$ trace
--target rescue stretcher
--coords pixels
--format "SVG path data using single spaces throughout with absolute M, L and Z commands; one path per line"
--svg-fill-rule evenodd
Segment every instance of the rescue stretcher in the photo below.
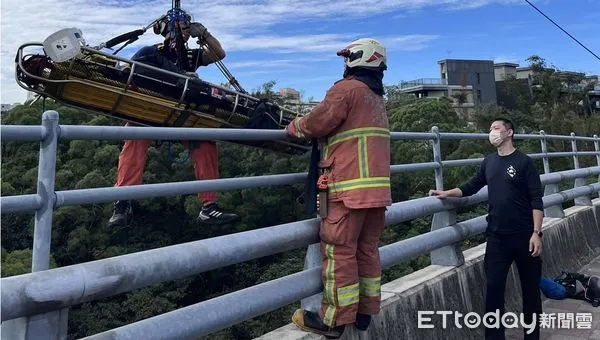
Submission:
M 274 104 L 237 91 L 202 80 L 196 77 L 172 72 L 114 55 L 108 54 L 87 46 L 79 46 L 75 56 L 63 61 L 49 53 L 47 42 L 42 43 L 27 43 L 20 46 L 16 56 L 16 80 L 19 86 L 40 95 L 82 110 L 123 120 L 137 125 L 163 127 L 284 129 L 298 114 Z M 236 143 L 268 149 L 289 154 L 302 154 L 309 151 L 309 141 L 230 141 Z M 29 52 L 28 49 L 39 49 L 35 52 Z

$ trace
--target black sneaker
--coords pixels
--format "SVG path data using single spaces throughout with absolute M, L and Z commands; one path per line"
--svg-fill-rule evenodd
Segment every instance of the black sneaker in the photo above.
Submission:
M 114 203 L 114 210 L 113 214 L 109 220 L 108 225 L 111 227 L 118 225 L 127 225 L 131 219 L 132 215 L 132 207 L 130 201 L 118 201 Z
M 235 214 L 231 213 L 226 213 L 221 211 L 216 203 L 211 204 L 203 207 L 197 218 L 197 222 L 202 224 L 215 225 L 219 225 L 237 222 L 239 220 L 239 216 Z
M 295 325 L 304 331 L 313 333 L 323 335 L 328 338 L 332 339 L 336 339 L 342 336 L 345 329 L 345 325 L 341 326 L 334 327 L 330 327 L 324 324 L 317 313 L 301 309 L 297 309 L 292 318 L 292 320 Z
M 366 331 L 368 328 L 370 324 L 371 320 L 372 317 L 370 315 L 362 314 L 358 313 L 356 317 L 355 325 L 358 330 L 362 331 Z

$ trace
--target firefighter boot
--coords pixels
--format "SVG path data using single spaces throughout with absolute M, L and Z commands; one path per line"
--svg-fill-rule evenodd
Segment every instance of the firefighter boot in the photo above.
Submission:
M 127 225 L 131 219 L 132 215 L 132 207 L 130 201 L 118 201 L 114 203 L 114 210 L 113 214 L 109 220 L 108 224 L 110 228 L 117 225 Z
M 292 321 L 296 326 L 305 331 L 314 333 L 326 336 L 327 338 L 336 339 L 342 336 L 345 329 L 345 325 L 334 327 L 332 328 L 324 324 L 320 318 L 318 313 L 303 310 L 298 308 L 292 317 Z
M 357 313 L 355 324 L 356 328 L 361 331 L 366 331 L 370 324 L 371 320 L 371 316 L 365 314 Z
M 212 203 L 203 207 L 197 218 L 197 222 L 208 225 L 220 225 L 237 222 L 239 220 L 239 216 L 235 214 L 231 213 L 222 212 L 216 203 Z

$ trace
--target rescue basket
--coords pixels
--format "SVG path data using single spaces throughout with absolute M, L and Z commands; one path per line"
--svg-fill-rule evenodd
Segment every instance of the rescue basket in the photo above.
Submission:
M 166 127 L 284 129 L 298 114 L 280 107 L 276 104 L 205 81 L 193 76 L 175 73 L 83 46 L 75 57 L 65 61 L 56 62 L 44 52 L 42 43 L 28 43 L 20 46 L 16 56 L 16 82 L 23 88 L 67 105 L 93 113 L 108 116 L 144 126 Z M 289 154 L 303 154 L 310 150 L 309 141 L 283 141 L 231 141 L 233 142 L 268 149 Z M 26 53 L 28 48 L 38 48 L 38 52 Z

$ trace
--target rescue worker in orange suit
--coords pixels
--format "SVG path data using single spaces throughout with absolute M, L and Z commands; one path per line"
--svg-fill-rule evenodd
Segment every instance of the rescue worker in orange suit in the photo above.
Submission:
M 201 66 L 207 66 L 224 58 L 225 53 L 218 40 L 210 34 L 202 24 L 191 21 L 191 16 L 184 12 L 183 19 L 171 23 L 168 16 L 154 25 L 154 32 L 165 37 L 164 43 L 141 48 L 132 58 L 132 60 L 174 72 L 196 76 L 196 69 Z M 119 161 L 116 187 L 142 184 L 143 173 L 147 158 L 147 151 L 152 142 L 148 140 L 126 140 L 119 156 Z M 219 178 L 218 153 L 216 143 L 212 141 L 189 141 L 183 143 L 190 151 L 190 157 L 193 163 L 195 176 L 198 180 Z M 196 221 L 205 224 L 223 224 L 235 222 L 239 219 L 238 215 L 221 211 L 217 205 L 217 194 L 213 192 L 204 192 L 199 194 L 199 199 L 203 202 L 203 207 Z M 114 212 L 109 221 L 110 226 L 122 224 L 127 224 L 132 214 L 131 201 L 117 201 L 114 205 Z M 178 25 L 182 38 L 185 60 L 178 60 L 176 39 L 169 33 L 174 25 Z M 205 42 L 212 53 L 208 53 L 203 49 L 187 49 L 187 41 L 191 36 Z
M 322 219 L 320 227 L 324 296 L 319 313 L 298 309 L 291 320 L 301 329 L 333 338 L 341 337 L 347 325 L 354 324 L 360 330 L 366 330 L 371 321 L 371 316 L 379 313 L 381 301 L 381 268 L 378 243 L 385 226 L 385 209 L 392 204 L 390 185 L 390 134 L 383 93 L 382 75 L 386 69 L 386 48 L 379 42 L 372 39 L 358 39 L 337 54 L 344 57 L 345 68 L 344 77 L 330 88 L 325 97 L 310 113 L 291 122 L 285 130 L 294 138 L 317 138 L 323 143 L 323 155 L 319 167 L 322 178 L 327 178 L 327 216 Z M 325 202 L 320 199 L 320 210 Z

